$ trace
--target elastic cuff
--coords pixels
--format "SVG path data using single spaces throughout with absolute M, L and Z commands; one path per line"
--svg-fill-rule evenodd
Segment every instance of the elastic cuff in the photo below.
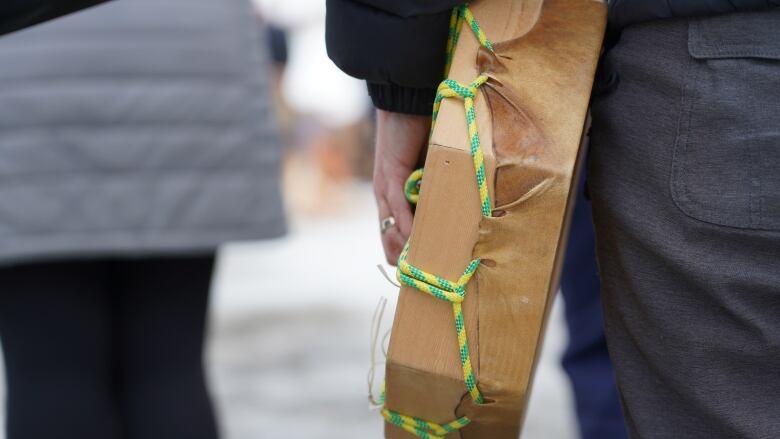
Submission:
M 391 84 L 372 83 L 368 82 L 368 91 L 375 107 L 387 111 L 410 114 L 425 115 L 431 114 L 436 93 L 436 88 L 415 88 L 403 87 Z

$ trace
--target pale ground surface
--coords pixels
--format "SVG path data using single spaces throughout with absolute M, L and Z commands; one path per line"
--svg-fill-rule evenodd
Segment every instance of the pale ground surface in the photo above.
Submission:
M 271 242 L 232 245 L 223 252 L 215 285 L 210 354 L 212 383 L 226 439 L 280 439 L 294 437 L 313 439 L 364 439 L 381 437 L 382 425 L 379 414 L 369 410 L 366 395 L 366 375 L 369 365 L 369 329 L 374 308 L 382 295 L 395 302 L 396 291 L 376 270 L 375 265 L 383 260 L 377 237 L 377 225 L 369 188 L 359 185 L 351 199 L 353 208 L 326 219 L 294 221 L 289 237 Z M 566 338 L 560 305 L 556 305 L 535 382 L 524 439 L 567 439 L 577 437 L 569 385 L 559 365 L 559 358 Z M 384 324 L 389 325 L 392 314 L 389 309 Z

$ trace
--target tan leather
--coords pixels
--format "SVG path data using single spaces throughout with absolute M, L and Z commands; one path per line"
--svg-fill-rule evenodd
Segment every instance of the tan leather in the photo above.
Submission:
M 480 388 L 488 402 L 477 407 L 465 391 L 450 305 L 405 286 L 400 293 L 390 344 L 387 367 L 387 408 L 443 424 L 466 414 L 474 422 L 449 438 L 513 438 L 519 435 L 545 323 L 557 284 L 576 174 L 579 161 L 579 147 L 606 19 L 606 6 L 594 0 L 482 0 L 472 4 L 471 9 L 495 45 L 495 54 L 480 49 L 467 28 L 462 31 L 450 76 L 467 83 L 484 71 L 491 77 L 476 100 L 477 121 L 486 161 L 489 188 L 495 210 L 494 217 L 482 218 L 472 164 L 462 102 L 448 99 L 443 103 L 426 159 L 425 175 L 411 239 L 409 262 L 427 271 L 455 280 L 474 256 L 484 260 L 469 285 L 464 310 L 472 360 Z M 413 437 L 395 426 L 386 426 L 387 438 Z

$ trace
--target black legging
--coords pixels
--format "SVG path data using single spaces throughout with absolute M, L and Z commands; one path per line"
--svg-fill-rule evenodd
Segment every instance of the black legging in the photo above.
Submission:
M 203 367 L 203 336 L 214 256 L 205 257 L 80 261 L 20 265 L 0 269 L 0 335 L 5 356 L 8 391 L 7 430 L 9 439 L 212 439 L 217 437 L 213 413 L 205 383 Z

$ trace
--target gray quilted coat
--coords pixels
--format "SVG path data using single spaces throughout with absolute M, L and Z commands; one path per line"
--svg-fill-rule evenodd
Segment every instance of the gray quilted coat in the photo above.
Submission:
M 120 0 L 1 38 L 0 43 L 0 264 L 77 257 L 140 256 L 169 253 L 182 254 L 209 251 L 226 241 L 268 238 L 284 234 L 285 226 L 279 188 L 280 149 L 275 137 L 267 86 L 268 68 L 260 31 L 247 0 Z

